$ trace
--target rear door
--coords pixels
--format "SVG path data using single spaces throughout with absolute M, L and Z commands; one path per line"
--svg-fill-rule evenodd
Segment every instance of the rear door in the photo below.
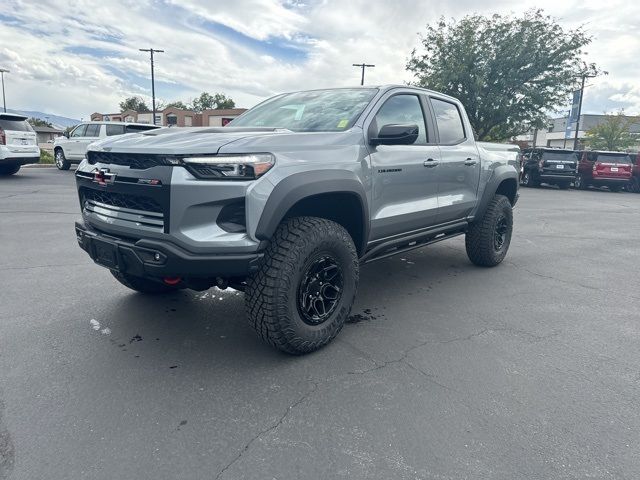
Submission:
M 382 127 L 389 124 L 417 124 L 419 129 L 419 138 L 412 145 L 384 145 L 370 146 L 370 153 L 373 185 L 371 202 L 371 239 L 375 240 L 437 224 L 438 201 L 437 196 L 437 166 L 440 160 L 440 152 L 433 136 L 433 132 L 427 129 L 428 117 L 425 113 L 427 107 L 423 96 L 415 93 L 406 91 L 397 93 L 389 92 L 382 100 L 367 129 L 369 137 L 375 137 Z
M 477 147 L 469 126 L 465 124 L 464 115 L 459 105 L 454 102 L 430 96 L 430 102 L 433 112 L 441 155 L 441 164 L 438 168 L 438 184 L 439 224 L 465 218 L 468 216 L 477 203 L 477 193 L 480 175 L 480 159 Z
M 31 126 L 24 117 L 20 116 L 2 115 L 0 118 L 0 127 L 4 132 L 6 146 L 7 145 L 14 151 L 18 153 L 23 149 L 30 150 L 37 145 L 37 138 L 36 134 Z

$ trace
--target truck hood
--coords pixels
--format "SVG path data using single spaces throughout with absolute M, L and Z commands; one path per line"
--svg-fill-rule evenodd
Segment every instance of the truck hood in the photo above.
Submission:
M 110 137 L 91 144 L 88 150 L 127 153 L 170 154 L 174 155 L 185 154 L 216 154 L 221 147 L 231 142 L 247 137 L 260 137 L 287 134 L 293 133 L 287 129 L 269 128 L 218 127 L 214 128 L 193 127 L 191 128 L 165 128 L 147 131 L 143 133 L 134 133 Z

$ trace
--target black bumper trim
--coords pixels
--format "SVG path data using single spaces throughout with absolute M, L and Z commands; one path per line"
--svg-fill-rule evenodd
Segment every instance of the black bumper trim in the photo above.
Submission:
M 15 166 L 21 166 L 29 164 L 36 164 L 40 162 L 40 156 L 26 156 L 24 157 L 10 157 L 0 160 L 0 166 L 8 165 Z
M 88 228 L 82 222 L 75 222 L 76 235 L 79 245 L 97 264 L 110 269 L 142 277 L 174 277 L 178 276 L 187 278 L 244 277 L 257 270 L 263 253 L 222 254 L 194 254 L 168 242 L 148 239 L 134 240 L 117 238 Z

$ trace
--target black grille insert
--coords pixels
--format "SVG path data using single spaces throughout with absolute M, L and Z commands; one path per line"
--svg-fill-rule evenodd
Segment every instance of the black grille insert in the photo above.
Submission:
M 87 160 L 89 164 L 93 164 L 100 163 L 127 166 L 134 169 L 146 169 L 158 166 L 171 166 L 178 163 L 177 157 L 165 155 L 130 153 L 102 152 L 90 151 L 87 154 Z
M 90 200 L 112 206 L 150 212 L 163 213 L 163 209 L 154 199 L 147 197 L 119 193 L 82 188 L 81 193 L 83 201 L 83 206 L 85 201 Z

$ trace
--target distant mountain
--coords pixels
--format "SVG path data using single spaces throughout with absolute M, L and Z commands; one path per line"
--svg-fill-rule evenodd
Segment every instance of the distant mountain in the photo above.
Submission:
M 39 119 L 50 122 L 53 126 L 60 129 L 64 129 L 69 126 L 73 126 L 81 122 L 80 120 L 42 112 L 36 111 L 17 110 L 7 109 L 7 113 L 16 113 L 25 115 L 29 117 L 39 118 Z

